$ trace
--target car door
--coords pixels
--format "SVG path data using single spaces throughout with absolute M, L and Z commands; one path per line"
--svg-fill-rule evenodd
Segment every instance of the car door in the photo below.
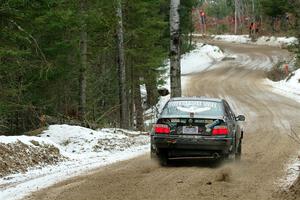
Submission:
M 229 106 L 227 102 L 225 100 L 224 102 L 224 107 L 225 113 L 227 120 L 227 125 L 232 135 L 235 136 L 235 120 L 233 116 Z
M 235 142 L 235 144 L 236 150 L 239 145 L 241 136 L 241 132 L 239 124 L 234 113 L 228 103 L 225 100 L 225 103 L 227 107 L 228 111 L 230 114 L 232 118 L 233 127 Z

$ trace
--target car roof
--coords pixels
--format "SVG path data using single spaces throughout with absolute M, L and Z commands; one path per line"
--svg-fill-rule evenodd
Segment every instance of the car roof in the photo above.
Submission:
M 219 102 L 219 103 L 223 102 L 223 99 L 218 98 L 202 97 L 176 97 L 172 98 L 168 101 L 210 101 Z

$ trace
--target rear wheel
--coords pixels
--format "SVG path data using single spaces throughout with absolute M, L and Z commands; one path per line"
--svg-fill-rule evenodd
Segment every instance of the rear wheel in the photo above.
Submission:
M 240 161 L 241 160 L 242 148 L 242 142 L 240 141 L 237 151 L 235 155 L 235 160 Z
M 150 150 L 150 158 L 153 159 L 157 158 L 156 152 L 155 151 L 152 147 L 151 145 Z
M 159 162 L 161 166 L 167 166 L 169 163 L 168 157 L 168 153 L 164 151 L 163 151 L 159 153 L 158 156 Z

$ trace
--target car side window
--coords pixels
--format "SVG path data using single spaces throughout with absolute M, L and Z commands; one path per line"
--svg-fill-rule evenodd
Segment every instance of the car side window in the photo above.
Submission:
M 233 119 L 235 119 L 236 116 L 235 115 L 233 111 L 229 105 L 228 103 L 228 106 Z
M 232 120 L 232 117 L 230 112 L 228 106 L 224 100 L 224 110 L 227 117 L 231 120 Z
M 225 112 L 227 112 L 230 119 L 233 120 L 235 119 L 235 115 L 229 105 L 226 101 L 224 101 L 225 105 L 225 110 L 228 110 Z

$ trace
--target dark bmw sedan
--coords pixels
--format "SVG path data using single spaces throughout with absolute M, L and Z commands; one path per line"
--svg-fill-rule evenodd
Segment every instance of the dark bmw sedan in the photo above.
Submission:
M 170 159 L 181 159 L 208 158 L 217 159 L 233 157 L 238 160 L 241 158 L 243 132 L 239 124 L 239 121 L 244 121 L 245 117 L 242 115 L 236 116 L 227 102 L 223 99 L 219 99 L 199 97 L 191 97 L 189 98 L 182 97 L 170 99 L 163 109 L 151 133 L 151 156 L 158 156 L 159 159 L 162 165 L 166 165 Z

